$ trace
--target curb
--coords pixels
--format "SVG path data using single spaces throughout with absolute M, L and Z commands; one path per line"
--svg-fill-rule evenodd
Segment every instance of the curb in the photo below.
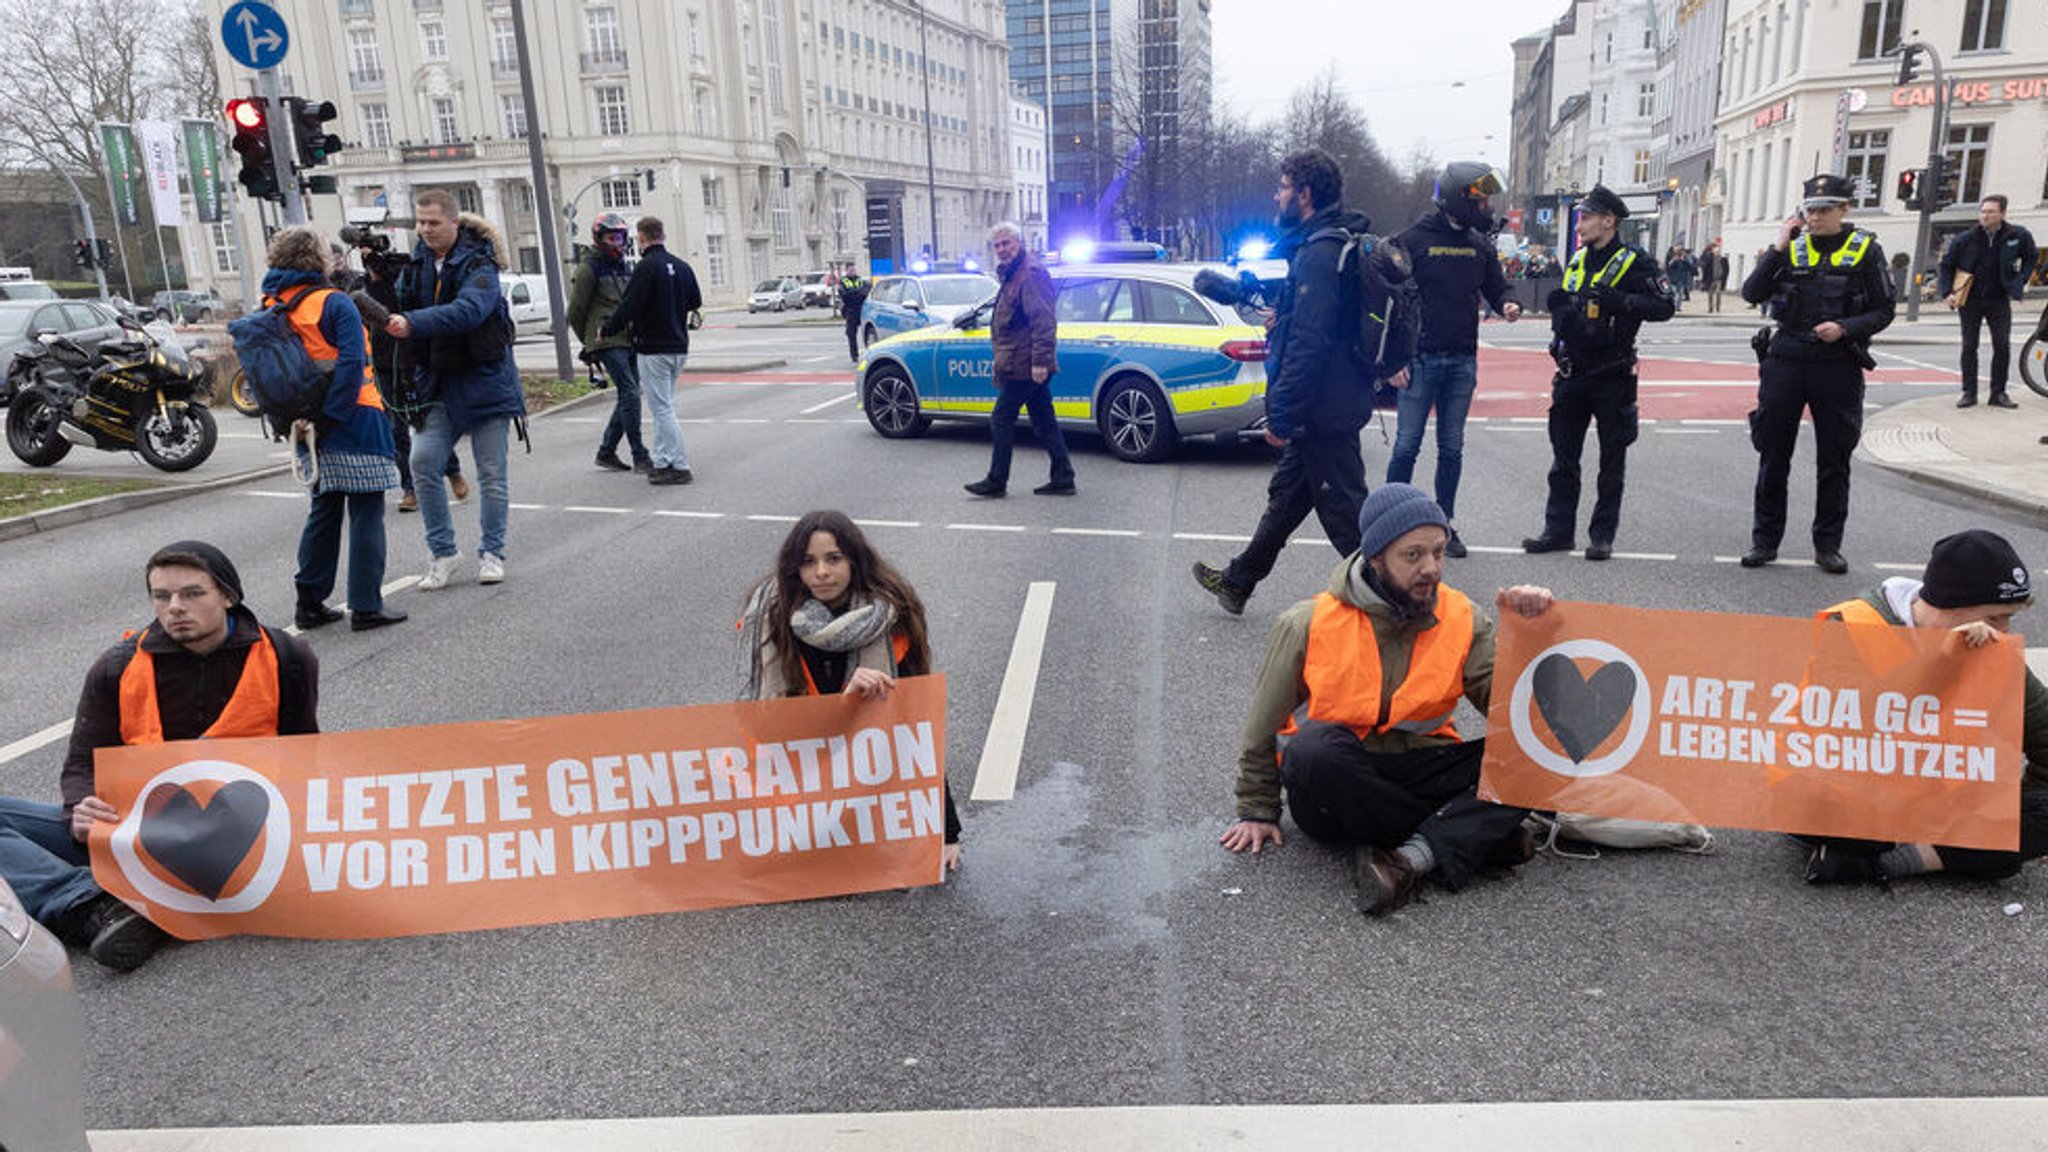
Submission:
M 2043 526 L 2048 526 L 2048 502 L 1969 480 L 1948 470 L 1931 469 L 1924 466 L 1890 464 L 1860 448 L 1856 454 L 1863 460 L 1898 476 L 1921 482 L 2034 518 Z
M 186 497 L 289 472 L 292 464 L 284 463 L 239 472 L 200 482 L 111 495 L 0 520 L 0 543 Z M 528 417 L 530 423 L 610 396 L 609 390 L 599 390 L 552 406 Z

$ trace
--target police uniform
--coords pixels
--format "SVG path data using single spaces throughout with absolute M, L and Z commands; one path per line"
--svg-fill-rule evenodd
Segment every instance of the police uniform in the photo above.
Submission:
M 855 272 L 850 272 L 840 279 L 838 287 L 845 334 L 848 342 L 850 357 L 857 362 L 860 355 L 858 340 L 862 309 L 870 291 L 871 284 Z
M 1848 508 L 1850 461 L 1860 439 L 1865 388 L 1863 370 L 1874 365 L 1867 348 L 1870 338 L 1893 322 L 1895 305 L 1883 253 L 1872 233 L 1846 226 L 1834 236 L 1818 237 L 1802 229 L 1785 249 L 1767 248 L 1741 288 L 1745 302 L 1769 305 L 1777 324 L 1763 352 L 1757 406 L 1749 415 L 1752 444 L 1761 456 L 1754 490 L 1752 546 L 1741 562 L 1755 568 L 1774 560 L 1785 529 L 1788 474 L 1803 411 L 1810 411 L 1815 431 L 1817 483 L 1812 535 L 1816 564 L 1836 575 L 1848 570 L 1840 551 Z M 1853 188 L 1844 177 L 1824 175 L 1809 179 L 1803 187 L 1806 207 L 1849 201 Z M 1831 343 L 1818 338 L 1814 329 L 1828 321 L 1841 325 L 1846 335 Z
M 1600 459 L 1586 555 L 1591 560 L 1607 559 L 1618 525 L 1628 448 L 1637 438 L 1638 426 L 1635 336 L 1644 321 L 1667 321 L 1676 310 L 1672 292 L 1653 257 L 1615 237 L 1602 247 L 1581 246 L 1567 263 L 1562 286 L 1549 294 L 1548 304 L 1553 330 L 1551 353 L 1557 364 L 1547 430 L 1553 451 L 1542 535 L 1523 540 L 1525 552 L 1567 551 L 1573 547 L 1581 484 L 1581 456 L 1589 423 L 1597 420 Z M 1628 207 L 1605 186 L 1596 186 L 1583 202 L 1586 209 L 1621 219 L 1628 217 Z

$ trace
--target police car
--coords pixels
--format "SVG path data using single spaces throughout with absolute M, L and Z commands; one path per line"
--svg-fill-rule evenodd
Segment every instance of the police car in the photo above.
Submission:
M 1126 461 L 1153 462 L 1165 459 L 1184 437 L 1208 434 L 1229 438 L 1264 427 L 1266 333 L 1255 312 L 1207 300 L 1191 286 L 1202 264 L 1065 264 L 1050 268 L 1057 290 L 1059 372 L 1050 381 L 1055 412 L 1064 428 L 1097 431 L 1113 454 Z M 893 439 L 919 437 L 934 420 L 988 421 L 997 393 L 990 336 L 991 301 L 950 322 L 881 341 L 868 348 L 857 368 L 858 395 L 869 423 L 880 435 Z

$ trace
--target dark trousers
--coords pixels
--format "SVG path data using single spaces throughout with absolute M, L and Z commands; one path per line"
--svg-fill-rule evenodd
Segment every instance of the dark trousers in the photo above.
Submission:
M 1392 755 L 1370 752 L 1348 726 L 1310 722 L 1285 743 L 1279 768 L 1295 824 L 1317 841 L 1346 846 L 1364 844 L 1390 851 L 1418 833 L 1428 843 L 1437 863 L 1436 877 L 1448 888 L 1462 888 L 1494 849 L 1514 834 L 1528 812 L 1478 800 L 1475 793 L 1484 748 L 1484 739 Z
M 2026 861 L 2048 856 L 2048 786 L 2023 784 L 2020 794 L 2020 841 L 2018 852 L 1935 846 L 1944 870 L 1961 877 L 1992 880 L 2003 879 L 2017 874 Z M 1875 855 L 1894 847 L 1892 843 L 1850 839 L 1801 836 L 1801 840 L 1814 845 L 1824 844 L 1847 853 Z
M 1230 586 L 1248 591 L 1269 575 L 1292 532 L 1315 510 L 1330 542 L 1340 555 L 1348 556 L 1360 546 L 1358 517 L 1367 489 L 1357 431 L 1352 430 L 1333 436 L 1298 436 L 1286 444 L 1268 486 L 1269 501 L 1249 543 L 1230 563 L 1223 577 Z
M 857 362 L 860 355 L 858 336 L 860 319 L 858 310 L 847 317 L 845 321 L 845 334 L 848 344 L 850 357 Z
M 1861 370 L 1851 362 L 1800 362 L 1772 356 L 1761 365 L 1758 405 L 1749 415 L 1752 444 L 1761 456 L 1754 490 L 1752 544 L 1775 551 L 1785 532 L 1788 477 L 1803 411 L 1811 412 L 1816 444 L 1816 499 L 1811 541 L 1817 551 L 1839 551 L 1849 505 L 1851 459 L 1861 434 L 1865 388 Z
M 368 492 L 331 492 L 314 495 L 299 543 L 296 583 L 299 603 L 309 605 L 324 603 L 336 584 L 344 514 L 349 526 L 348 605 L 355 612 L 382 611 L 382 585 L 386 564 L 385 499 L 383 491 Z
M 1049 386 L 1026 378 L 1002 380 L 991 418 L 993 449 L 987 478 L 999 486 L 1007 486 L 1015 437 L 1015 425 L 1020 409 L 1028 412 L 1031 427 L 1038 441 L 1050 458 L 1050 480 L 1055 483 L 1072 483 L 1075 475 L 1061 430 L 1056 420 Z
M 2011 301 L 2003 297 L 1981 299 L 1974 296 L 1960 310 L 1962 340 L 1960 358 L 1962 381 L 1961 395 L 1974 398 L 1977 394 L 1979 371 L 1979 346 L 1982 327 L 1988 321 L 1991 339 L 1990 396 L 1997 397 L 2006 393 L 2009 376 L 2010 355 Z
M 1634 377 L 1626 373 L 1578 379 L 1555 379 L 1547 430 L 1554 458 L 1549 474 L 1543 535 L 1553 539 L 1574 540 L 1577 510 L 1581 494 L 1581 458 L 1589 422 L 1598 421 L 1599 462 L 1596 483 L 1596 497 L 1589 526 L 1590 541 L 1609 544 L 1616 535 L 1625 478 L 1627 448 L 1636 441 L 1639 426 Z
M 635 462 L 650 458 L 641 432 L 641 389 L 636 356 L 630 347 L 621 346 L 599 350 L 596 355 L 614 390 L 614 406 L 600 439 L 599 452 L 614 455 L 623 437 Z

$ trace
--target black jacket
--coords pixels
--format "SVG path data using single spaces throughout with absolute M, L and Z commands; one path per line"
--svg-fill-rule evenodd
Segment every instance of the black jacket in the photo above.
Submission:
M 1493 244 L 1487 236 L 1453 222 L 1438 209 L 1423 215 L 1410 229 L 1396 238 L 1410 254 L 1422 299 L 1423 326 L 1417 352 L 1476 355 L 1479 323 L 1478 313 L 1481 300 L 1501 314 L 1509 301 L 1508 286 Z
M 1268 340 L 1266 414 L 1269 428 L 1280 438 L 1355 435 L 1372 414 L 1369 368 L 1353 354 L 1360 314 L 1357 288 L 1339 275 L 1338 262 L 1345 240 L 1335 233 L 1316 238 L 1328 229 L 1342 228 L 1356 233 L 1368 231 L 1371 223 L 1362 213 L 1348 212 L 1339 204 L 1315 213 L 1282 238 L 1279 249 L 1289 260 L 1287 287 L 1275 305 L 1276 320 Z
M 1813 272 L 1796 272 L 1789 254 L 1768 246 L 1741 287 L 1741 298 L 1752 304 L 1772 303 L 1777 326 L 1769 344 L 1768 355 L 1786 360 L 1817 363 L 1860 363 L 1859 348 L 1894 321 L 1895 303 L 1884 254 L 1874 238 L 1856 265 L 1844 270 L 1833 265 L 1832 256 L 1853 238 L 1855 230 L 1847 228 L 1833 236 L 1811 238 L 1820 257 Z M 1826 343 L 1813 334 L 1814 327 L 1825 321 L 1836 321 L 1847 331 L 1847 339 Z
M 2021 300 L 2027 280 L 2038 261 L 2038 250 L 2029 230 L 2007 221 L 1995 241 L 1979 226 L 1973 226 L 1957 236 L 1947 247 L 1939 263 L 1939 293 L 1945 297 L 1952 293 L 1954 274 L 1959 271 L 1970 272 L 1975 279 L 1971 291 L 1971 300 L 2000 299 Z
M 218 648 L 205 655 L 197 655 L 165 634 L 159 624 L 152 623 L 140 641 L 154 662 L 160 724 L 166 741 L 197 739 L 218 719 L 237 687 L 260 624 L 245 606 L 230 610 L 234 629 Z M 128 636 L 105 651 L 92 666 L 81 694 L 61 774 L 62 801 L 66 812 L 95 791 L 95 749 L 123 745 L 119 693 L 121 679 L 135 653 L 136 639 Z M 302 640 L 274 629 L 266 629 L 279 660 L 279 736 L 319 732 L 317 719 L 319 664 L 313 649 Z
M 646 245 L 617 309 L 601 328 L 601 335 L 609 337 L 630 326 L 634 352 L 653 355 L 688 353 L 689 347 L 688 314 L 702 307 L 702 297 L 691 266 L 670 254 L 662 244 Z
M 1634 365 L 1637 333 L 1644 321 L 1666 321 L 1676 312 L 1672 290 L 1652 256 L 1615 239 L 1603 248 L 1583 248 L 1583 279 L 1576 293 L 1560 287 L 1549 294 L 1548 304 L 1553 332 L 1552 354 L 1566 378 L 1614 372 Z M 1617 276 L 1601 274 L 1626 251 L 1632 251 L 1635 259 Z

